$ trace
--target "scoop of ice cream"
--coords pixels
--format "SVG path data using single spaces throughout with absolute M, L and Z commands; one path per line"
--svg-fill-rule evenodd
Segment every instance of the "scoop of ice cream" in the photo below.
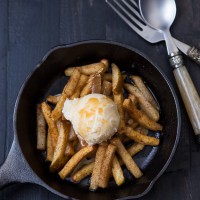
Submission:
M 67 120 L 71 121 L 76 134 L 81 139 L 85 141 L 88 145 L 92 145 L 106 141 L 112 137 L 117 131 L 119 126 L 120 121 L 120 117 L 118 112 L 117 105 L 110 99 L 104 95 L 100 94 L 90 94 L 81 98 L 77 98 L 73 100 L 67 99 L 64 104 L 63 110 L 62 111 L 64 115 Z

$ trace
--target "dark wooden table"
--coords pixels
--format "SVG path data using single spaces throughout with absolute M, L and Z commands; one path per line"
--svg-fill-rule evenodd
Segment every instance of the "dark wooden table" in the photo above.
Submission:
M 12 143 L 13 137 L 13 132 L 12 121 L 14 105 L 20 87 L 27 76 L 50 48 L 60 44 L 66 44 L 78 41 L 94 39 L 103 39 L 115 41 L 130 45 L 145 53 L 149 57 L 167 74 L 177 93 L 180 102 L 182 122 L 180 141 L 175 155 L 170 165 L 164 174 L 155 184 L 153 188 L 146 196 L 140 199 L 147 200 L 187 200 L 189 199 L 196 200 L 200 199 L 200 147 L 195 143 L 192 129 L 174 80 L 171 68 L 169 66 L 165 47 L 164 43 L 153 45 L 146 42 L 136 34 L 114 13 L 110 9 L 103 0 L 9 0 L 0 0 L 0 103 L 0 163 L 3 163 L 8 153 Z M 177 0 L 177 16 L 172 28 L 173 35 L 179 39 L 189 44 L 198 46 L 200 42 L 200 5 L 198 0 Z M 0 191 L 0 200 L 9 200 L 60 199 L 61 198 L 36 185 L 30 184 L 17 184 Z M 186 64 L 199 93 L 200 93 L 200 67 L 187 59 L 184 60 Z

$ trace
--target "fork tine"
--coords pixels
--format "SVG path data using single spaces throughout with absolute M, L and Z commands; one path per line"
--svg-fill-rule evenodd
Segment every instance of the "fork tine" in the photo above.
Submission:
M 138 4 L 133 0 L 130 0 L 130 3 L 131 1 L 133 5 L 138 8 Z
M 144 25 L 140 23 L 137 19 L 136 20 L 134 16 L 133 18 L 133 15 L 126 9 L 116 0 L 113 0 L 124 13 L 126 13 L 127 16 L 133 21 L 134 21 L 135 25 L 136 23 L 142 30 L 144 27 Z
M 129 4 L 128 3 L 126 0 L 120 0 L 135 14 L 140 20 L 141 18 L 142 22 L 143 20 L 141 16 L 138 12 L 138 11 L 135 10 L 134 7 Z
M 122 19 L 134 30 L 137 34 L 141 34 L 142 31 L 137 27 L 124 15 L 118 10 L 117 9 L 109 0 L 106 0 L 106 1 L 108 4 L 120 17 Z
M 127 9 L 129 9 L 125 4 L 121 4 L 115 0 L 105 0 L 108 4 L 123 21 L 128 25 L 139 35 L 147 41 L 151 43 L 155 43 L 164 40 L 163 35 L 159 32 L 158 32 L 154 29 L 153 29 L 144 23 L 143 20 L 142 20 L 137 17 L 136 19 L 136 15 L 132 15 Z M 128 0 L 130 1 L 135 4 L 136 3 L 132 0 Z M 122 3 L 124 3 L 124 0 L 121 0 Z M 126 8 L 122 7 L 125 6 Z M 135 8 L 134 8 L 134 9 L 138 10 Z

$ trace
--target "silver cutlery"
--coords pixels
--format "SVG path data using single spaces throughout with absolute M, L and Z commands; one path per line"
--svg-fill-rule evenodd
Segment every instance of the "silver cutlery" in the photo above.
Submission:
M 149 42 L 154 43 L 165 40 L 167 46 L 170 63 L 173 68 L 173 72 L 181 94 L 183 100 L 198 142 L 200 145 L 200 99 L 198 94 L 187 70 L 183 63 L 182 57 L 178 51 L 177 47 L 184 53 L 195 61 L 200 65 L 200 55 L 198 50 L 187 45 L 171 37 L 169 29 L 174 20 L 176 13 L 176 6 L 174 0 L 143 0 L 145 1 L 139 0 L 140 5 L 141 7 L 139 12 L 137 3 L 133 0 L 105 0 L 117 14 L 138 34 L 143 38 Z M 141 17 L 140 11 L 142 12 L 146 20 Z M 146 24 L 148 20 L 148 25 Z M 143 3 L 141 6 L 141 2 Z
M 134 1 L 136 0 L 106 0 L 106 1 L 109 5 L 127 24 L 128 25 L 138 34 L 146 40 L 151 43 L 156 43 L 164 40 L 163 34 L 155 29 L 152 28 L 145 23 L 139 11 L 138 4 Z M 200 50 L 195 47 L 192 47 L 174 38 L 173 38 L 178 48 L 187 56 L 193 60 L 198 64 L 200 65 Z

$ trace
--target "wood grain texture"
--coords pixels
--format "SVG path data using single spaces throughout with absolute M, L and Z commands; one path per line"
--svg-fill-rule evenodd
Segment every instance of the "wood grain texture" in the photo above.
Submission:
M 195 135 L 200 135 L 200 99 L 195 87 L 187 70 L 185 66 L 181 66 L 183 67 L 178 68 L 173 71 L 177 84 L 178 85 L 181 96 L 188 114 L 188 116 L 192 125 Z
M 169 67 L 165 46 L 163 42 L 154 45 L 146 42 L 136 34 L 101 0 L 28 0 L 0 0 L 0 7 L 0 92 L 1 99 L 0 108 L 0 144 L 1 148 L 0 155 L 0 163 L 3 162 L 9 151 L 13 138 L 12 118 L 14 105 L 19 89 L 26 77 L 49 49 L 54 46 L 61 44 L 66 44 L 78 41 L 92 39 L 105 39 L 123 43 L 132 46 L 145 53 L 155 63 L 161 68 L 168 77 L 177 92 L 180 101 L 182 122 L 180 141 L 175 155 L 166 172 L 159 179 L 149 194 L 140 200 L 180 200 L 196 200 L 200 199 L 199 181 L 200 179 L 200 147 L 195 143 L 192 128 L 190 124 L 175 82 L 172 71 Z M 177 0 L 177 16 L 172 28 L 172 34 L 179 39 L 191 45 L 200 46 L 200 7 L 199 0 Z M 45 199 L 58 200 L 63 199 L 34 184 L 16 184 L 0 192 L 0 199 L 3 200 L 41 200 Z M 195 64 L 191 61 L 185 58 L 185 63 L 197 89 L 197 91 L 200 95 L 200 67 Z

